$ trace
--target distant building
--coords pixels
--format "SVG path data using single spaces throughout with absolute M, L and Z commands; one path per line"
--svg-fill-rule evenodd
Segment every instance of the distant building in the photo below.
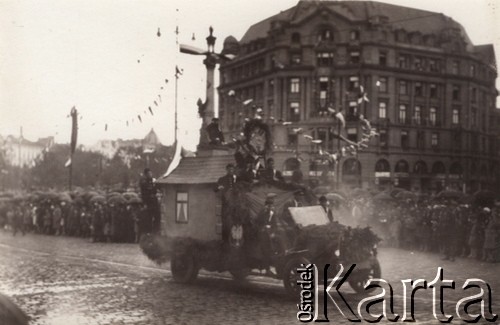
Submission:
M 469 192 L 482 188 L 500 188 L 500 111 L 495 108 L 498 92 L 495 86 L 497 75 L 493 44 L 474 46 L 461 24 L 442 14 L 371 1 L 299 1 L 297 5 L 251 26 L 239 42 L 231 36 L 224 41 L 223 53 L 236 55 L 235 59 L 221 64 L 219 95 L 221 126 L 228 139 L 239 134 L 245 118 L 252 115 L 252 105 L 262 108 L 268 121 L 274 125 L 275 161 L 287 176 L 299 168 L 306 179 L 334 183 L 336 179 L 335 168 L 319 165 L 315 155 L 318 150 L 309 140 L 293 132 L 294 128 L 302 128 L 306 134 L 322 141 L 322 150 L 336 152 L 339 146 L 331 130 L 337 125 L 327 108 L 342 109 L 347 121 L 344 136 L 357 142 L 361 136 L 359 117 L 362 113 L 380 133 L 379 137 L 371 141 L 368 148 L 354 156 L 343 158 L 340 163 L 340 182 L 345 187 L 395 187 L 432 192 L 448 187 L 464 188 Z M 358 104 L 361 92 L 361 85 L 369 100 Z M 299 150 L 301 159 L 297 159 L 295 150 Z M 292 122 L 283 126 L 282 121 Z
M 30 141 L 21 136 L 17 137 L 10 135 L 4 138 L 0 138 L 0 146 L 1 150 L 5 156 L 5 160 L 8 165 L 19 167 L 30 167 L 34 166 L 36 159 L 40 157 L 44 151 L 48 151 L 54 143 L 54 137 L 40 138 L 35 142 Z
M 98 152 L 111 159 L 117 152 L 121 148 L 127 147 L 142 148 L 146 151 L 156 150 L 155 149 L 162 145 L 157 135 L 152 128 L 149 133 L 142 139 L 131 139 L 125 140 L 121 139 L 113 140 L 102 140 L 98 141 L 95 145 L 87 148 L 87 149 Z

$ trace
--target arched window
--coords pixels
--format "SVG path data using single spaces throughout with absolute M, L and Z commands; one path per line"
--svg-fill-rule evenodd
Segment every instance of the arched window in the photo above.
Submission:
M 442 162 L 438 161 L 439 162 L 435 162 L 432 167 L 432 174 L 445 174 L 446 172 L 444 164 Z
M 395 170 L 396 173 L 408 173 L 409 171 L 409 167 L 408 162 L 404 160 L 401 160 L 396 163 Z
M 414 168 L 414 173 L 417 174 L 421 175 L 426 174 L 428 173 L 427 164 L 423 161 L 419 161 L 415 163 Z
M 291 42 L 294 43 L 300 43 L 301 41 L 301 37 L 300 33 L 299 33 L 296 32 L 291 35 Z
M 350 158 L 345 161 L 343 165 L 343 174 L 346 175 L 361 175 L 361 165 L 359 161 L 353 158 Z
M 334 37 L 333 32 L 331 28 L 326 27 L 321 29 L 320 30 L 318 36 L 318 41 L 333 41 L 334 39 Z
M 379 159 L 375 165 L 375 172 L 390 172 L 390 166 L 389 162 L 385 159 Z

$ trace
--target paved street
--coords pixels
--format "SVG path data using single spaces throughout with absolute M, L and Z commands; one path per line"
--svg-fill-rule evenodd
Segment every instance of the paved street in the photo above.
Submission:
M 131 244 L 93 244 L 77 238 L 67 238 L 32 235 L 14 237 L 0 230 L 0 292 L 8 295 L 27 312 L 35 324 L 228 324 L 277 324 L 298 323 L 295 317 L 297 302 L 286 296 L 280 282 L 254 276 L 248 284 L 236 284 L 225 274 L 202 273 L 199 280 L 193 285 L 180 285 L 173 282 L 167 268 L 158 267 L 142 255 L 138 246 Z M 467 277 L 481 278 L 491 285 L 493 292 L 493 312 L 500 312 L 500 265 L 464 260 L 441 263 L 439 256 L 392 249 L 381 249 L 380 258 L 384 278 L 392 284 L 394 289 L 396 310 L 400 310 L 402 290 L 399 280 L 409 278 L 425 278 L 429 282 L 435 278 L 437 265 L 443 266 L 446 279 L 456 280 L 457 291 L 445 290 L 445 310 L 452 314 L 457 300 L 468 295 L 458 289 Z M 416 319 L 423 323 L 437 323 L 432 316 L 431 291 L 417 293 Z M 330 305 L 330 320 L 337 324 L 347 323 Z M 355 306 L 360 297 L 353 294 L 350 288 L 346 286 L 348 301 Z

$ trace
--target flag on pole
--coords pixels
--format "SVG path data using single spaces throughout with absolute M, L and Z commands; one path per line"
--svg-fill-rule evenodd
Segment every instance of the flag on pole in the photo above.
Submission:
M 183 74 L 183 70 L 181 69 L 176 65 L 175 70 L 175 77 L 178 78 L 179 78 L 179 76 Z
M 151 106 L 148 107 L 150 113 L 152 114 L 150 115 L 154 115 L 153 111 L 151 107 Z
M 70 113 L 72 120 L 72 125 L 71 140 L 70 145 L 71 155 L 75 152 L 77 143 L 78 125 L 78 121 L 77 116 L 78 114 L 76 109 L 74 105 Z
M 341 123 L 343 129 L 344 127 L 345 129 L 346 123 L 345 119 L 344 117 L 342 113 L 343 112 L 337 112 L 335 115 L 336 119 Z
M 72 162 L 71 156 L 66 162 L 64 166 L 67 168 L 67 167 L 71 166 Z
M 174 144 L 175 146 L 175 151 L 174 156 L 169 165 L 166 172 L 163 176 L 164 177 L 166 177 L 170 175 L 178 166 L 181 160 L 182 156 L 182 147 L 178 140 L 176 140 Z

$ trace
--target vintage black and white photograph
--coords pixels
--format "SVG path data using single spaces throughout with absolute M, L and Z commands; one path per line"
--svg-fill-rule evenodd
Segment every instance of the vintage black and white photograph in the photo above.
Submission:
M 500 108 L 497 60 L 500 49 L 500 0 L 232 0 L 0 0 L 0 325 L 295 324 L 321 322 L 333 323 L 500 324 Z

